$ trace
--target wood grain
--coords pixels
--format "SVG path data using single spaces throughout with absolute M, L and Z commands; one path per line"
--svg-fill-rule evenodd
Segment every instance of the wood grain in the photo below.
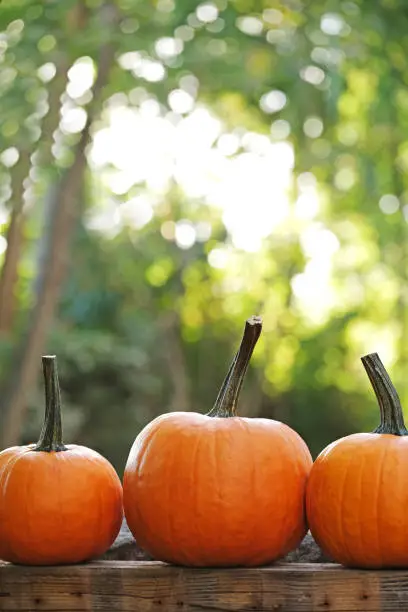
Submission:
M 344 569 L 334 564 L 279 564 L 270 567 L 247 569 L 194 569 L 177 567 L 155 562 L 99 561 L 83 565 L 58 567 L 29 567 L 0 563 L 0 610 L 6 612 L 13 611 L 28 612 L 41 611 L 54 612 L 87 611 L 110 612 L 217 612 L 247 611 L 302 612 L 345 612 L 349 611 L 380 612 L 408 611 L 408 571 L 365 571 Z

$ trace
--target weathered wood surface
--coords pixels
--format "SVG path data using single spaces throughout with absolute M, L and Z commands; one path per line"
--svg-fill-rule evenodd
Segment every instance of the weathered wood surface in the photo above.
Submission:
M 99 561 L 83 565 L 59 567 L 29 567 L 0 564 L 0 611 L 32 612 L 40 610 L 50 612 L 97 612 L 214 612 L 218 611 L 341 612 L 351 611 L 380 612 L 408 611 L 408 571 L 371 571 L 349 570 L 333 564 L 279 564 L 270 567 L 247 569 L 191 569 L 144 561 Z

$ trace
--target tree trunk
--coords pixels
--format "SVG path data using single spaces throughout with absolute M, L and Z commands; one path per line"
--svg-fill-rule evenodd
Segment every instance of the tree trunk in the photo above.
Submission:
M 6 236 L 7 244 L 7 248 L 0 278 L 0 335 L 3 336 L 10 332 L 13 325 L 16 301 L 16 286 L 18 279 L 18 266 L 23 243 L 24 217 L 23 204 L 24 188 L 23 184 L 29 173 L 30 167 L 30 152 L 26 149 L 20 151 L 20 157 L 16 165 L 11 172 L 12 182 L 11 187 L 12 191 L 11 200 L 11 216 Z
M 67 86 L 69 65 L 64 57 L 57 64 L 57 75 L 52 84 L 49 94 L 49 111 L 44 121 L 43 126 L 41 142 L 38 150 L 39 162 L 39 166 L 44 169 L 52 167 L 54 163 L 54 157 L 52 152 L 53 140 L 54 142 L 53 134 L 58 128 L 60 119 L 61 97 Z M 45 268 L 49 238 L 48 234 L 50 230 L 49 226 L 52 220 L 54 202 L 56 201 L 56 192 L 59 187 L 55 180 L 51 180 L 44 195 L 43 212 L 43 221 L 42 234 L 38 242 L 37 251 L 37 270 L 39 271 L 33 281 L 32 286 L 33 293 L 37 297 L 41 291 L 43 272 Z
M 169 311 L 162 319 L 160 323 L 160 329 L 165 341 L 165 350 L 163 354 L 167 362 L 168 369 L 173 387 L 173 395 L 169 407 L 169 411 L 190 411 L 192 408 L 190 394 L 190 389 L 188 375 L 182 347 L 180 333 L 180 324 L 177 315 Z
M 53 206 L 52 230 L 49 235 L 49 242 L 47 246 L 45 266 L 37 302 L 32 313 L 29 331 L 19 351 L 20 359 L 16 360 L 19 366 L 6 402 L 4 422 L 1 434 L 1 447 L 7 447 L 18 443 L 26 406 L 27 397 L 35 384 L 40 365 L 40 357 L 45 345 L 48 331 L 52 325 L 69 258 L 69 246 L 79 210 L 79 198 L 87 165 L 86 158 L 86 147 L 89 141 L 90 128 L 101 92 L 107 81 L 114 58 L 114 47 L 110 44 L 106 44 L 101 49 L 97 78 L 93 88 L 93 99 L 89 109 L 87 122 L 75 150 L 74 163 L 66 172 L 55 192 Z M 116 12 L 111 5 L 104 7 L 105 27 L 116 21 Z
M 13 326 L 17 300 L 16 287 L 18 280 L 18 267 L 24 244 L 25 215 L 23 198 L 25 189 L 24 182 L 29 175 L 31 164 L 31 156 L 34 152 L 34 144 L 32 150 L 24 149 L 20 150 L 20 157 L 16 165 L 11 172 L 12 181 L 11 210 L 11 217 L 7 233 L 7 248 L 0 278 L 0 336 L 4 336 L 10 332 Z M 46 166 L 52 162 L 51 150 L 54 132 L 59 126 L 60 98 L 66 87 L 68 66 L 59 62 L 58 67 L 58 73 L 51 85 L 49 91 L 49 110 L 45 117 L 43 122 L 41 143 L 38 150 L 41 165 Z

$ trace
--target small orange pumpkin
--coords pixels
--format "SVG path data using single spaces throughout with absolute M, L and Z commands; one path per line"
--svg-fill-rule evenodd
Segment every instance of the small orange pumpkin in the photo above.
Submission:
M 247 321 L 241 345 L 224 382 L 213 409 L 206 415 L 190 412 L 174 412 L 160 416 L 147 425 L 137 437 L 130 452 L 124 475 L 124 506 L 127 522 L 138 543 L 155 559 L 188 566 L 253 566 L 270 563 L 297 546 L 306 533 L 304 498 L 306 482 L 312 463 L 311 455 L 305 443 L 298 434 L 286 425 L 274 420 L 236 416 L 237 401 L 250 358 L 261 331 L 261 318 L 253 317 Z
M 46 404 L 44 425 L 37 445 L 11 447 L 0 453 L 0 559 L 10 562 L 31 565 L 65 564 L 81 562 L 103 554 L 113 542 L 119 532 L 123 515 L 121 483 L 112 465 L 98 453 L 86 447 L 75 445 L 64 445 L 62 439 L 60 391 L 58 380 L 56 360 L 55 356 L 44 356 L 42 360 L 45 384 Z
M 363 357 L 362 361 L 379 402 L 382 423 L 374 432 L 353 434 L 337 440 L 324 449 L 316 459 L 308 481 L 306 502 L 309 527 L 316 541 L 331 559 L 346 566 L 363 568 L 408 567 L 408 432 L 405 427 L 399 397 L 378 355 L 374 353 Z

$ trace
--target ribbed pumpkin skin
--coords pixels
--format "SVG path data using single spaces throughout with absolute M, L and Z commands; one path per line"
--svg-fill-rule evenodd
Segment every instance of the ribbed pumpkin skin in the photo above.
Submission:
M 65 564 L 81 562 L 102 555 L 115 540 L 121 525 L 123 514 L 121 483 L 113 467 L 109 462 L 96 452 L 88 448 L 70 444 L 64 452 L 35 452 L 32 445 L 6 449 L 0 453 L 0 559 L 15 563 L 32 565 Z
M 312 463 L 311 455 L 305 443 L 297 433 L 282 423 L 268 419 L 226 418 L 214 418 L 195 413 L 174 412 L 159 417 L 150 423 L 137 437 L 128 458 L 123 481 L 125 515 L 129 526 L 138 543 L 156 559 L 176 564 L 191 566 L 254 566 L 272 562 L 296 547 L 306 533 L 304 499 L 306 483 Z
M 307 487 L 306 503 L 309 526 L 316 541 L 333 560 L 344 565 L 363 568 L 408 567 L 408 437 L 388 434 L 360 433 L 345 437 L 329 445 L 317 458 L 311 471 Z

